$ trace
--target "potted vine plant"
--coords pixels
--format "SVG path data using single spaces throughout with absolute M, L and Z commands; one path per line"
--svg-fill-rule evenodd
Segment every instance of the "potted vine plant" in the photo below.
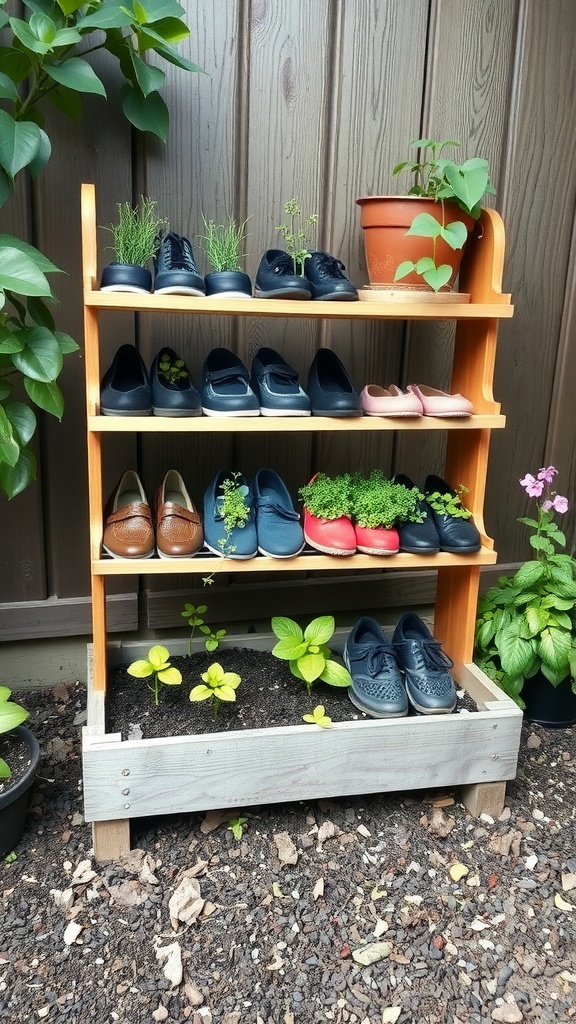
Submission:
M 475 636 L 475 659 L 480 668 L 502 688 L 523 710 L 528 720 L 550 727 L 565 727 L 576 723 L 576 561 L 573 555 L 556 551 L 566 546 L 566 539 L 553 518 L 568 511 L 568 501 L 551 487 L 558 470 L 553 466 L 541 468 L 536 477 L 529 473 L 519 482 L 530 497 L 536 499 L 536 517 L 523 517 L 518 520 L 531 529 L 530 543 L 536 558 L 525 562 L 513 576 L 503 577 L 479 599 Z
M 415 141 L 411 144 L 424 152 L 422 161 L 403 161 L 395 166 L 392 173 L 396 175 L 408 168 L 414 176 L 414 182 L 406 196 L 363 196 L 356 200 L 360 206 L 367 265 L 371 289 L 384 289 L 404 287 L 434 294 L 453 285 L 456 278 L 467 238 L 481 212 L 481 201 L 485 194 L 495 194 L 490 182 L 488 161 L 476 157 L 459 164 L 441 155 L 447 146 L 458 147 L 460 143 L 450 140 L 440 141 L 424 138 Z
M 207 221 L 204 217 L 205 234 L 202 238 L 207 259 L 214 270 L 205 276 L 206 295 L 233 298 L 252 298 L 252 284 L 248 275 L 240 269 L 240 261 L 247 255 L 241 249 L 245 240 L 247 220 L 240 225 L 231 217 L 226 224 L 217 224 L 212 220 Z
M 28 717 L 27 710 L 10 699 L 11 691 L 7 686 L 0 686 L 0 856 L 4 856 L 15 848 L 20 840 L 24 830 L 30 790 L 34 781 L 41 751 L 38 742 L 32 733 L 22 724 Z M 10 763 L 18 746 L 24 750 L 24 762 L 17 771 Z
M 156 215 L 156 201 L 141 196 L 138 205 L 134 207 L 129 202 L 117 203 L 118 222 L 104 229 L 112 232 L 113 240 L 114 261 L 103 268 L 100 287 L 101 291 L 140 293 L 152 292 L 152 274 L 147 265 L 154 257 L 159 247 L 163 232 L 168 230 L 168 223 Z

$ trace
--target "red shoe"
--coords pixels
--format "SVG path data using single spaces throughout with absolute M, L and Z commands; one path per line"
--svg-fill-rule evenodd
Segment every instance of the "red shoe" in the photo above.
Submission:
M 313 516 L 304 506 L 304 534 L 306 542 L 312 547 L 326 554 L 345 556 L 356 554 L 356 542 L 355 529 L 350 519 L 345 516 L 330 520 Z
M 356 545 L 359 552 L 374 555 L 393 555 L 399 552 L 400 544 L 398 532 L 396 528 L 367 528 L 356 525 L 354 528 L 355 532 Z

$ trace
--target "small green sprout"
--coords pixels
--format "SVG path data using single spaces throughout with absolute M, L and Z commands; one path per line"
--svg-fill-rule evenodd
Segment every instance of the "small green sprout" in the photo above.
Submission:
M 289 222 L 278 225 L 275 229 L 283 235 L 287 252 L 291 255 L 295 274 L 303 275 L 305 262 L 310 256 L 309 248 L 312 244 L 308 236 L 307 228 L 316 225 L 318 220 L 318 213 L 310 214 L 305 220 L 306 228 L 296 224 L 296 219 L 302 217 L 302 212 L 298 200 L 293 197 L 284 204 L 284 210 L 289 218 Z
M 222 553 L 222 559 L 233 554 L 236 548 L 231 542 L 231 536 L 234 529 L 243 529 L 249 520 L 251 507 L 249 503 L 250 490 L 246 484 L 240 482 L 242 478 L 240 472 L 234 471 L 220 483 L 219 512 L 222 516 L 224 532 L 225 536 L 218 541 L 218 546 Z M 203 585 L 211 585 L 214 581 L 214 571 L 202 579 Z
M 331 659 L 331 651 L 326 645 L 334 633 L 335 623 L 333 616 L 320 616 L 311 621 L 304 632 L 296 622 L 286 617 L 278 616 L 271 619 L 271 627 L 279 641 L 272 650 L 272 654 L 280 659 L 289 661 L 289 665 L 292 675 L 304 682 L 309 694 L 314 681 L 319 680 L 333 686 L 346 687 L 351 684 L 351 676 L 344 666 Z
M 177 685 L 182 683 L 182 676 L 179 670 L 171 666 L 169 660 L 170 655 L 168 649 L 160 645 L 155 645 L 148 651 L 148 659 L 135 661 L 128 667 L 127 672 L 135 678 L 147 678 L 153 676 L 153 681 L 148 687 L 154 695 L 155 705 L 159 705 L 159 694 L 162 685 Z
M 7 864 L 11 864 L 17 861 L 17 855 L 15 851 L 11 851 L 13 852 L 8 853 L 5 858 L 5 863 Z
M 332 719 L 325 712 L 325 707 L 322 705 L 317 705 L 311 713 L 302 716 L 304 722 L 316 725 L 322 728 L 329 728 L 332 724 Z
M 234 837 L 237 841 L 241 841 L 244 831 L 244 827 L 248 821 L 248 817 L 244 816 L 240 816 L 238 817 L 229 819 L 229 823 L 227 829 L 231 831 Z
M 196 628 L 206 637 L 205 642 L 205 647 L 208 652 L 212 652 L 218 648 L 221 639 L 225 636 L 227 631 L 224 629 L 220 629 L 213 631 L 210 626 L 206 625 L 202 616 L 207 610 L 207 605 L 200 605 L 196 607 L 192 604 L 186 603 L 181 615 L 188 623 L 191 628 L 191 633 L 188 645 L 188 653 L 192 654 L 192 643 Z
M 438 490 L 426 495 L 426 499 L 431 508 L 442 515 L 447 515 L 454 518 L 470 519 L 471 513 L 461 502 L 461 496 L 468 492 L 468 488 L 461 484 L 457 487 L 456 494 L 448 493 L 441 494 Z
M 212 716 L 216 719 L 221 702 L 232 702 L 236 700 L 236 695 L 235 691 L 241 683 L 241 678 L 237 673 L 225 672 L 221 665 L 216 662 L 209 666 L 206 672 L 201 674 L 203 682 L 192 689 L 189 696 L 192 702 L 200 702 L 208 699 L 212 699 Z

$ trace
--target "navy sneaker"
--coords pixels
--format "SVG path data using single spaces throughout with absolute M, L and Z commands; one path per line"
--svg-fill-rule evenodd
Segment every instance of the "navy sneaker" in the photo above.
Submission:
M 353 385 L 342 362 L 332 350 L 322 347 L 316 353 L 309 371 L 307 391 L 309 396 L 313 415 L 332 417 L 350 417 L 362 415 L 361 399 Z
M 256 298 L 281 298 L 311 300 L 311 287 L 306 278 L 295 274 L 293 259 L 286 251 L 275 249 L 270 249 L 265 252 L 261 259 L 255 281 L 255 289 L 254 293 Z
M 259 469 L 252 483 L 252 500 L 255 511 L 258 551 L 262 554 L 274 558 L 290 558 L 299 554 L 304 546 L 304 536 L 299 514 L 294 508 L 290 495 L 284 483 L 277 473 L 270 469 Z
M 345 646 L 344 659 L 352 678 L 352 684 L 348 690 L 349 698 L 358 709 L 374 718 L 403 717 L 407 715 L 409 710 L 407 694 L 398 666 L 394 649 L 377 622 L 369 617 L 362 617 L 352 629 Z
M 432 517 L 439 536 L 440 550 L 450 553 L 471 553 L 481 550 L 481 539 L 479 531 L 472 521 L 471 514 L 461 503 L 458 493 L 444 480 L 438 476 L 432 474 L 427 476 L 424 487 L 424 491 L 428 508 Z M 452 501 L 455 512 L 451 513 L 444 511 L 444 498 Z M 433 505 L 440 505 L 436 509 Z
M 210 551 L 228 558 L 240 560 L 252 558 L 257 554 L 257 538 L 254 513 L 251 502 L 249 489 L 243 475 L 222 469 L 216 476 L 205 492 L 204 499 L 204 544 Z M 222 486 L 226 480 L 231 480 L 239 491 L 242 502 L 248 514 L 243 525 L 234 525 L 228 530 L 224 520 L 224 493 Z
M 180 294 L 194 296 L 205 296 L 204 278 L 200 274 L 196 264 L 192 247 L 188 239 L 172 232 L 163 237 L 154 260 L 155 277 L 154 284 L 154 294 Z
M 396 524 L 400 541 L 400 550 L 408 553 L 419 554 L 434 554 L 440 551 L 440 540 L 431 511 L 424 500 L 419 500 L 418 509 L 423 518 L 423 522 L 405 522 Z M 408 476 L 401 474 L 396 474 L 393 481 L 409 489 L 413 489 L 417 487 Z
M 153 415 L 170 417 L 193 416 L 201 416 L 201 396 L 192 383 L 188 369 L 184 361 L 177 356 L 173 349 L 165 347 L 158 353 L 153 361 L 150 371 L 150 382 L 152 397 Z
M 356 288 L 345 276 L 343 272 L 346 268 L 339 260 L 327 253 L 314 250 L 305 261 L 304 268 L 305 275 L 310 284 L 313 299 L 318 300 L 341 301 L 351 301 L 358 300 L 358 293 Z
M 311 411 L 309 399 L 299 384 L 297 372 L 272 348 L 262 347 L 256 354 L 252 362 L 252 387 L 258 397 L 261 415 L 270 417 L 279 416 L 309 416 Z
M 395 629 L 392 642 L 395 650 L 399 666 L 403 670 L 408 698 L 415 710 L 422 714 L 443 714 L 452 712 L 456 706 L 457 696 L 454 682 L 448 670 L 454 663 L 442 650 L 440 642 L 434 638 L 420 617 L 410 611 L 402 617 Z
M 103 376 L 101 387 L 101 414 L 106 415 L 131 416 L 149 416 L 152 411 L 152 403 L 151 390 L 146 367 L 137 349 L 132 344 L 124 344 L 118 349 L 111 365 Z
M 227 348 L 215 348 L 209 353 L 204 362 L 202 373 L 202 410 L 205 415 L 215 417 L 258 416 L 260 412 L 259 400 L 250 386 L 250 378 L 248 370 L 237 356 Z

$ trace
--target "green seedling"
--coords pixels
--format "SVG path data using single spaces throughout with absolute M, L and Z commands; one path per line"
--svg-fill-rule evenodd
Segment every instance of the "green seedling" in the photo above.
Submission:
M 303 275 L 305 262 L 311 255 L 309 251 L 312 243 L 309 237 L 309 233 L 306 228 L 317 224 L 318 218 L 318 213 L 308 215 L 304 222 L 304 226 L 297 224 L 297 219 L 303 215 L 297 199 L 293 197 L 284 204 L 284 210 L 290 221 L 277 226 L 276 230 L 283 234 L 286 250 L 293 259 L 294 274 Z
M 200 702 L 208 699 L 212 699 L 212 716 L 216 720 L 221 702 L 234 702 L 236 698 L 236 689 L 240 686 L 241 678 L 237 673 L 225 672 L 220 663 L 213 663 L 201 676 L 203 683 L 198 685 L 191 690 L 189 697 L 192 702 Z
M 186 369 L 185 361 L 179 358 L 173 359 L 167 352 L 163 352 L 158 365 L 159 373 L 169 384 L 175 384 L 182 380 L 189 380 L 189 374 Z
M 29 714 L 22 706 L 10 700 L 11 690 L 5 686 L 0 686 L 0 734 L 8 733 L 19 726 L 28 718 Z M 11 770 L 6 761 L 0 757 L 0 780 L 8 780 L 11 776 Z
M 296 622 L 286 617 L 274 617 L 271 621 L 272 629 L 279 641 L 272 650 L 272 654 L 282 660 L 288 660 L 292 675 L 304 682 L 309 693 L 314 682 L 319 680 L 333 686 L 346 687 L 352 683 L 350 674 L 344 666 L 331 659 L 331 652 L 327 645 L 334 632 L 335 624 L 333 616 L 321 616 L 314 619 L 303 631 Z
M 304 722 L 318 726 L 322 728 L 329 728 L 332 724 L 332 720 L 330 716 L 326 714 L 324 705 L 317 705 L 311 713 L 305 714 L 302 717 Z
M 137 660 L 128 667 L 127 672 L 135 678 L 153 678 L 148 687 L 154 695 L 155 704 L 159 705 L 159 696 L 162 685 L 179 685 L 182 681 L 182 676 L 179 670 L 171 666 L 169 661 L 170 653 L 164 646 L 156 645 L 149 650 L 147 660 Z
M 432 509 L 442 515 L 447 515 L 454 518 L 469 519 L 471 516 L 471 512 L 461 504 L 461 496 L 469 491 L 464 485 L 460 484 L 457 489 L 455 494 L 447 493 L 443 494 L 438 491 L 432 492 L 426 496 L 426 500 Z
M 202 616 L 207 610 L 207 605 L 200 605 L 196 608 L 193 604 L 186 603 L 181 615 L 188 623 L 191 628 L 191 633 L 188 646 L 188 653 L 192 654 L 192 643 L 196 628 L 205 636 L 205 647 L 208 652 L 212 652 L 218 648 L 221 640 L 226 634 L 226 630 L 222 628 L 214 631 L 204 621 Z
M 227 830 L 231 831 L 234 837 L 237 841 L 241 840 L 244 832 L 244 828 L 248 821 L 248 817 L 244 816 L 241 816 L 229 819 L 229 823 L 227 827 Z

